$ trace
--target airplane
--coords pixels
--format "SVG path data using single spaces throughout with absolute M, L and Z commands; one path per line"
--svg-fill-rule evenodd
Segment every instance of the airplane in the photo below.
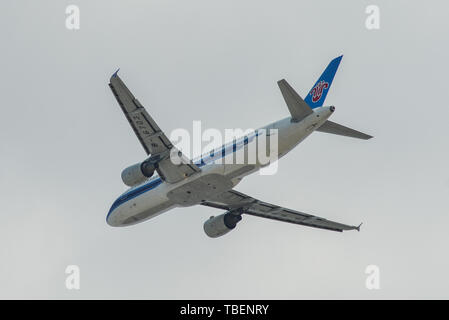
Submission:
M 145 109 L 129 90 L 117 74 L 118 70 L 111 76 L 109 86 L 147 155 L 146 159 L 123 170 L 121 176 L 123 183 L 131 187 L 114 201 L 106 217 L 107 224 L 114 227 L 128 226 L 143 222 L 173 208 L 201 205 L 226 211 L 218 216 L 212 216 L 204 222 L 203 229 L 207 236 L 214 238 L 222 236 L 233 230 L 244 215 L 256 216 L 310 227 L 340 232 L 348 230 L 360 230 L 361 225 L 355 226 L 332 221 L 316 216 L 265 202 L 233 189 L 244 177 L 261 169 L 264 165 L 257 161 L 253 163 L 246 162 L 239 164 L 217 163 L 217 158 L 222 158 L 241 149 L 248 148 L 251 143 L 256 143 L 268 129 L 277 129 L 278 141 L 278 159 L 284 156 L 314 131 L 322 132 L 366 140 L 372 136 L 328 120 L 335 110 L 335 106 L 322 106 L 342 58 L 342 55 L 332 60 L 303 100 L 284 78 L 277 82 L 291 116 L 272 123 L 249 134 L 224 145 L 217 151 L 212 150 L 195 160 L 188 159 L 174 146 Z M 171 158 L 171 154 L 177 154 L 183 160 L 175 163 Z

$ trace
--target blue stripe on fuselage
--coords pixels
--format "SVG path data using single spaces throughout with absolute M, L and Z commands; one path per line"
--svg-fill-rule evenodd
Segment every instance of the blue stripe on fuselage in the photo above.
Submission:
M 107 215 L 106 220 L 107 220 L 111 212 L 119 206 L 128 201 L 150 190 L 154 189 L 158 186 L 163 182 L 159 176 L 141 186 L 131 190 L 119 197 L 112 205 Z M 206 165 L 222 158 L 229 154 L 234 153 L 237 149 L 238 141 L 234 141 L 232 144 L 223 146 L 220 153 L 218 158 L 214 159 L 214 156 L 211 157 L 209 152 L 205 157 L 201 156 L 201 158 L 194 163 L 200 168 Z M 249 140 L 247 136 L 245 136 L 242 141 L 243 141 L 242 147 L 248 144 Z M 259 132 L 256 132 L 255 137 L 259 136 Z M 229 151 L 229 147 L 233 148 Z M 231 150 L 233 152 L 228 153 Z

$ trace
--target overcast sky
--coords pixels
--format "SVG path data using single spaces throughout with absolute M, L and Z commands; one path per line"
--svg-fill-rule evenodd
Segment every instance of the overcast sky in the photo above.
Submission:
M 448 91 L 447 87 L 449 26 L 447 20 L 447 1 L 236 1 L 167 1 L 10 1 L 1 1 L 0 37 L 3 41 L 1 55 L 0 184 L 2 202 L 0 232 L 0 298 L 186 298 L 265 298 L 269 299 L 328 298 L 449 298 L 448 256 L 449 194 Z M 343 53 L 344 57 L 325 102 L 337 106 L 331 119 L 376 136 L 367 142 L 316 132 L 280 161 L 276 176 L 251 175 L 235 188 L 262 200 L 350 224 L 364 222 L 361 232 L 335 233 L 248 216 L 231 232 L 222 238 L 210 239 L 203 233 L 203 221 L 221 211 L 205 207 L 178 208 L 141 224 L 125 228 L 111 228 L 104 220 L 111 204 L 125 188 L 120 178 L 121 169 L 144 159 L 145 154 L 107 86 L 109 77 L 119 66 L 122 79 L 166 133 L 178 128 L 192 129 L 192 120 L 201 120 L 204 128 L 256 128 L 289 115 L 275 82 L 283 77 L 304 96 L 331 59 Z M 65 289 L 65 267 L 74 264 L 81 268 L 81 290 Z M 80 7 L 80 30 L 65 29 L 65 7 L 73 3 Z M 371 3 L 380 7 L 380 30 L 367 30 L 365 7 Z M 378 265 L 380 272 L 380 290 L 368 290 L 365 285 L 367 265 Z

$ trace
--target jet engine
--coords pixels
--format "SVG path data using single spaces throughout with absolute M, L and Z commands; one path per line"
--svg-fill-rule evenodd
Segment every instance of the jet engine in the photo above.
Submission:
M 147 161 L 143 161 L 143 162 L 135 164 L 123 170 L 121 174 L 121 177 L 124 184 L 131 187 L 139 184 L 143 182 L 149 178 L 154 174 L 155 169 L 155 165 Z
M 211 216 L 204 224 L 204 230 L 207 235 L 212 238 L 216 238 L 221 236 L 225 234 L 234 229 L 236 225 L 242 218 L 240 214 L 234 214 L 230 212 L 225 213 L 215 217 Z

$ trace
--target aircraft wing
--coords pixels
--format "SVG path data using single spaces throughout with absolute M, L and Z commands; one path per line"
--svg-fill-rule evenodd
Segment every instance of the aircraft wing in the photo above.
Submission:
M 341 232 L 347 230 L 359 230 L 361 226 L 352 226 L 339 223 L 298 211 L 282 207 L 261 201 L 253 198 L 240 192 L 233 190 L 229 190 L 217 196 L 213 199 L 204 201 L 200 204 L 207 206 L 221 209 L 231 211 L 240 209 L 242 213 L 265 218 L 296 224 L 317 228 Z
M 171 183 L 179 181 L 201 170 L 190 160 L 181 155 L 180 164 L 174 164 L 170 158 L 170 153 L 174 152 L 178 153 L 178 151 L 172 144 L 163 131 L 159 127 L 153 119 L 126 86 L 117 74 L 118 70 L 111 76 L 109 85 L 117 101 L 131 126 L 144 149 L 147 155 L 151 154 L 151 158 L 158 161 L 156 170 L 163 180 Z

